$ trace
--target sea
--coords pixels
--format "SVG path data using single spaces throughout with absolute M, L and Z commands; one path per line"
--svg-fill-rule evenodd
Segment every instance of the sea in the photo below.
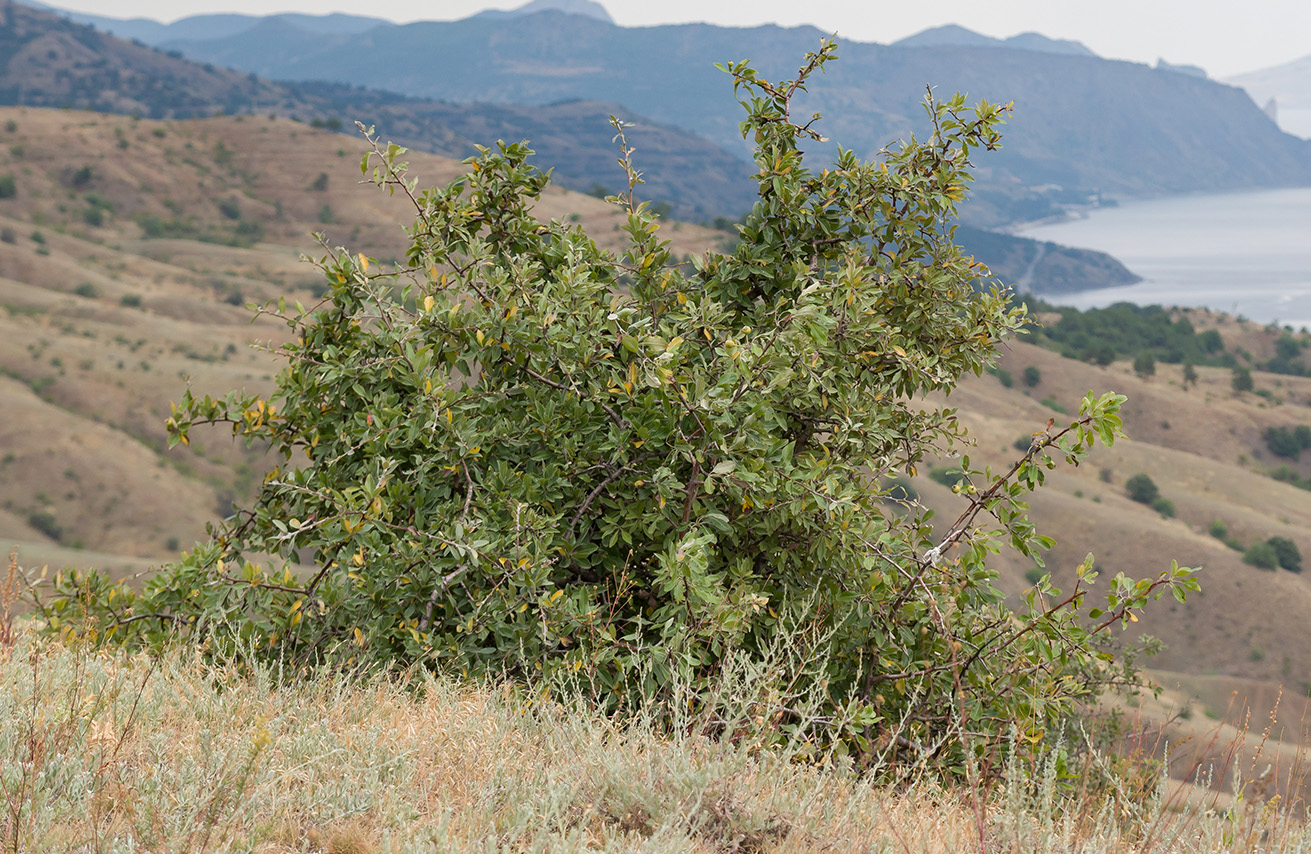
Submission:
M 1100 307 L 1123 301 L 1144 305 L 1156 304 L 1207 307 L 1259 322 L 1311 329 L 1311 187 L 1262 191 L 1166 197 L 1094 209 L 1073 220 L 1025 227 L 1015 232 L 1022 236 L 1108 252 L 1145 280 L 1137 284 L 1058 295 L 1041 295 L 1051 303 L 1082 308 Z

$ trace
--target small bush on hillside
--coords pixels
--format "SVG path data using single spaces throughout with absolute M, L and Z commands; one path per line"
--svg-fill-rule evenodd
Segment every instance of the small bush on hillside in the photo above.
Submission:
M 1289 571 L 1299 573 L 1302 569 L 1300 551 L 1295 543 L 1284 537 L 1275 536 L 1267 539 L 1267 544 L 1276 552 L 1279 566 Z
M 16 197 L 17 193 L 16 179 L 13 173 L 7 173 L 0 176 L 0 199 L 7 199 Z
M 1279 564 L 1279 552 L 1268 542 L 1258 542 L 1249 546 L 1243 554 L 1243 562 L 1258 568 L 1272 570 L 1276 569 Z
M 27 522 L 30 526 L 56 542 L 61 542 L 63 535 L 63 529 L 57 518 L 52 512 L 45 510 L 38 510 L 29 514 Z
M 320 192 L 327 190 L 329 182 L 329 175 L 325 172 L 321 172 L 310 185 L 310 189 L 313 191 Z
M 1262 435 L 1268 449 L 1277 456 L 1294 459 L 1299 459 L 1301 451 L 1311 448 L 1311 428 L 1306 425 L 1300 425 L 1292 429 L 1283 426 L 1266 428 Z
M 629 189 L 619 198 L 628 246 L 614 256 L 574 226 L 533 217 L 549 177 L 531 165 L 523 142 L 479 150 L 467 175 L 448 186 L 418 193 L 407 263 L 380 270 L 373 259 L 337 250 L 320 261 L 331 290 L 316 306 L 269 306 L 291 329 L 274 395 L 183 396 L 168 424 L 172 443 L 186 443 L 201 424 L 222 424 L 277 459 L 253 503 L 216 526 L 210 539 L 135 589 L 95 574 L 65 573 L 41 613 L 50 629 L 153 646 L 181 638 L 294 666 L 335 658 L 553 685 L 570 680 L 603 711 L 670 715 L 715 708 L 733 689 L 720 681 L 728 664 L 747 665 L 766 678 L 753 726 L 768 737 L 872 760 L 888 756 L 962 775 L 975 761 L 1000 769 L 1004 750 L 1035 751 L 1081 703 L 1133 675 L 1133 660 L 1100 658 L 1100 632 L 1129 623 L 1150 598 L 1197 589 L 1191 570 L 1174 566 L 1151 579 L 1110 578 L 1101 607 L 1081 610 L 1097 574 L 1089 555 L 1066 594 L 1045 583 L 1012 612 L 987 561 L 1003 543 L 1037 565 L 1053 542 L 1035 531 L 1024 499 L 1061 460 L 1078 465 L 1097 441 L 1116 441 L 1122 396 L 1088 394 L 1069 426 L 1049 425 L 1016 465 L 998 477 L 959 461 L 977 491 L 952 525 L 933 525 L 923 509 L 887 506 L 883 481 L 963 445 L 956 413 L 930 402 L 995 361 L 997 343 L 1027 323 L 1004 290 L 980 286 L 979 267 L 949 240 L 972 154 L 997 145 L 1001 107 L 927 100 L 931 142 L 909 141 L 864 164 L 845 148 L 828 170 L 810 171 L 801 149 L 816 131 L 795 121 L 791 98 L 834 53 L 827 43 L 792 82 L 765 82 L 744 61 L 728 67 L 748 114 L 742 130 L 754 143 L 759 197 L 733 250 L 678 263 L 644 202 L 622 122 L 615 122 Z M 370 138 L 364 173 L 385 188 L 410 187 L 399 147 Z
M 1025 385 L 1030 388 L 1035 387 L 1041 382 L 1041 372 L 1036 366 L 1030 365 L 1025 368 L 1022 375 Z
M 1151 507 L 1162 516 L 1166 518 L 1173 518 L 1175 515 L 1175 505 L 1170 499 L 1163 497 L 1158 497 L 1151 502 Z
M 1152 479 L 1146 474 L 1138 473 L 1125 482 L 1126 494 L 1135 502 L 1150 505 L 1159 497 L 1159 489 Z
M 1222 541 L 1228 537 L 1228 528 L 1226 523 L 1222 520 L 1217 519 L 1211 522 L 1208 531 L 1211 536 Z
M 1008 388 L 1012 388 L 1014 384 L 1014 378 L 1010 371 L 1003 369 L 997 369 L 996 374 L 997 378 L 1003 387 Z
M 1236 366 L 1232 369 L 1231 386 L 1236 393 L 1251 392 L 1254 388 L 1254 382 L 1250 369 L 1240 366 Z
M 1153 376 L 1156 371 L 1156 359 L 1149 353 L 1144 353 L 1135 357 L 1133 364 L 1133 370 L 1140 378 L 1147 378 Z
M 142 305 L 142 297 L 137 294 L 126 294 L 121 297 L 120 298 L 119 302 L 122 307 L 137 308 Z
M 930 470 L 930 478 L 936 482 L 945 486 L 952 487 L 961 482 L 964 478 L 964 472 L 958 467 L 935 467 Z
M 1013 449 L 1020 452 L 1026 452 L 1033 444 L 1035 440 L 1035 436 L 1030 434 L 1026 434 L 1016 438 L 1012 445 Z
M 76 295 L 85 298 L 97 298 L 99 295 L 99 290 L 93 283 L 85 282 L 76 286 L 72 292 Z

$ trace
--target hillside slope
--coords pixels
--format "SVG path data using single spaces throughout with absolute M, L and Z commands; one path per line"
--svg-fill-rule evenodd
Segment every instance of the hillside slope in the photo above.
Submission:
M 309 235 L 322 230 L 329 246 L 345 245 L 387 262 L 404 253 L 408 203 L 360 183 L 362 142 L 281 119 L 232 117 L 169 123 L 54 110 L 0 109 L 0 176 L 13 179 L 14 194 L 0 200 L 0 403 L 0 537 L 21 545 L 25 562 L 88 563 L 131 570 L 168 556 L 203 535 L 205 523 L 230 511 L 232 499 L 248 493 L 264 470 L 261 460 L 225 435 L 208 435 L 188 449 L 165 450 L 164 418 L 189 382 L 199 392 L 220 394 L 239 387 L 268 388 L 278 365 L 266 348 L 284 339 L 286 327 L 265 317 L 254 323 L 243 304 L 285 297 L 309 303 L 322 288 L 316 271 L 298 256 L 325 252 Z M 601 200 L 551 187 L 537 207 L 541 217 L 577 221 L 604 244 L 617 245 L 622 212 Z M 723 233 L 679 223 L 667 230 L 675 251 L 686 256 L 724 240 Z M 416 153 L 410 157 L 414 176 L 433 185 L 451 182 L 464 168 L 452 160 Z
M 608 118 L 612 114 L 636 124 L 633 132 L 644 170 L 654 177 L 641 191 L 647 200 L 669 203 L 681 218 L 700 221 L 720 216 L 737 217 L 751 206 L 755 190 L 747 180 L 751 165 L 706 139 L 610 102 L 560 103 L 546 106 L 462 105 L 362 88 L 356 85 L 289 85 L 187 59 L 175 51 L 161 51 L 10 0 L 0 0 L 0 104 L 69 108 L 161 118 L 188 118 L 227 114 L 270 114 L 318 121 L 353 132 L 354 120 L 377 125 L 384 134 L 408 146 L 458 159 L 473 155 L 476 145 L 530 139 L 546 162 L 560 165 L 557 183 L 585 192 L 598 185 L 616 190 L 625 178 L 615 163 L 617 152 Z M 249 45 L 268 52 L 302 31 L 330 39 L 345 29 L 291 15 L 262 20 L 259 34 L 243 37 Z

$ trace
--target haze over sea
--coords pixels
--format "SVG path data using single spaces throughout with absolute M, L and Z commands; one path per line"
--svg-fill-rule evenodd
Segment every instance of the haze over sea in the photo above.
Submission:
M 1246 317 L 1259 322 L 1311 328 L 1311 187 L 1267 191 L 1170 197 L 1093 210 L 1087 216 L 1066 222 L 1027 227 L 1017 232 L 1023 236 L 1109 252 L 1145 280 L 1135 285 L 1094 290 L 1065 295 L 1043 295 L 1050 302 L 1082 308 L 1099 307 L 1122 301 L 1145 304 L 1201 306 Z

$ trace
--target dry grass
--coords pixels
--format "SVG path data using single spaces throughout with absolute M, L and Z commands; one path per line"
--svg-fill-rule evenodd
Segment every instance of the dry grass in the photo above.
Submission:
M 155 660 L 68 649 L 25 636 L 0 661 L 0 841 L 7 852 L 333 852 L 337 854 L 444 851 L 571 852 L 1121 852 L 1300 851 L 1311 841 L 1269 802 L 1242 803 L 1226 812 L 1191 809 L 1163 784 L 1145 797 L 1062 801 L 1056 794 L 1056 764 L 1012 770 L 976 809 L 969 792 L 944 789 L 923 777 L 892 786 L 874 784 L 840 764 L 809 765 L 788 751 L 755 752 L 700 737 L 657 735 L 650 720 L 621 725 L 593 713 L 584 705 L 525 700 L 519 693 L 421 676 L 364 679 L 327 674 L 301 680 L 259 667 L 245 673 L 204 664 L 193 654 L 178 651 Z

